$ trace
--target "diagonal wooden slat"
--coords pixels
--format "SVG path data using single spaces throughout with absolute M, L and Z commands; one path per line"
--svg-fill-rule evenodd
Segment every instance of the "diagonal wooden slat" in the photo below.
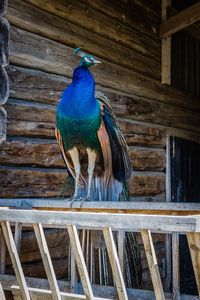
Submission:
M 4 292 L 2 286 L 1 281 L 0 284 L 0 299 L 2 300 L 6 300 Z
M 154 247 L 150 230 L 148 230 L 144 229 L 146 230 L 141 230 L 141 233 L 145 251 L 149 267 L 151 277 L 153 285 L 156 298 L 156 300 L 165 300 L 165 298 L 162 284 L 159 270 L 156 256 Z
M 121 269 L 117 252 L 116 247 L 113 236 L 112 231 L 110 227 L 105 227 L 103 230 L 104 237 L 106 244 L 109 257 L 113 274 L 113 276 L 115 281 L 118 294 L 120 300 L 127 300 L 128 298 L 126 290 L 125 285 L 123 278 Z
M 190 251 L 190 253 L 192 261 L 194 271 L 196 280 L 196 282 L 198 290 L 199 298 L 200 296 L 200 233 L 196 233 L 190 232 L 192 233 L 187 233 L 187 238 Z
M 1 222 L 1 226 L 8 250 L 16 276 L 18 282 L 20 287 L 20 291 L 22 296 L 22 299 L 27 300 L 31 300 L 26 282 L 22 268 L 18 254 L 14 240 L 9 222 Z
M 39 224 L 33 224 L 33 226 L 35 234 L 39 248 L 44 266 L 47 276 L 49 284 L 52 294 L 53 299 L 56 300 L 60 300 L 62 299 L 60 293 L 59 287 L 58 286 L 57 281 L 54 270 L 50 255 L 45 237 L 43 228 L 41 223 L 37 223 Z
M 88 272 L 86 266 L 86 264 L 84 259 L 78 234 L 76 226 L 72 225 L 67 225 L 67 228 L 69 236 L 72 249 L 77 265 L 77 266 L 82 284 L 84 292 L 86 296 L 86 299 L 92 300 L 95 298 L 94 297 L 90 281 Z

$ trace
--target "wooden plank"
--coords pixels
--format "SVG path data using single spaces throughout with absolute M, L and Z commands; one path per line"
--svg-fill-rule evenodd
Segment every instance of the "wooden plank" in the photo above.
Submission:
M 38 244 L 42 259 L 47 276 L 49 284 L 52 294 L 53 299 L 56 300 L 61 300 L 62 298 L 60 294 L 60 291 L 58 286 L 57 281 L 52 263 L 45 237 L 42 225 L 40 223 L 36 224 L 33 224 L 33 226 L 35 234 Z
M 117 240 L 118 244 L 118 251 L 119 261 L 123 276 L 124 274 L 124 255 L 125 239 L 125 232 L 122 230 L 121 230 L 119 231 L 118 232 Z
M 157 262 L 157 260 L 153 243 L 150 230 L 146 230 L 142 229 L 141 232 L 142 237 L 148 263 L 152 281 L 156 298 L 158 300 L 165 300 L 165 296 L 164 293 L 161 279 Z
M 29 288 L 29 290 L 31 297 L 32 300 L 52 300 L 52 292 L 48 290 L 45 289 Z M 62 300 L 87 300 L 87 297 L 84 295 L 70 293 L 62 292 L 59 294 L 61 294 Z M 14 285 L 13 287 L 12 285 L 12 291 L 15 296 L 18 296 L 19 294 L 19 287 Z M 97 300 L 110 300 L 108 299 L 101 297 L 95 297 L 92 299 Z M 18 299 L 20 300 L 20 298 Z
M 72 225 L 67 225 L 67 228 L 70 240 L 71 245 L 76 262 L 80 277 L 84 292 L 86 296 L 86 299 L 94 299 L 94 297 L 90 281 L 88 272 L 86 266 L 81 247 L 80 242 L 77 231 L 76 226 Z
M 113 231 L 122 229 L 128 231 L 135 231 L 143 229 L 148 229 L 163 232 L 200 232 L 200 215 L 193 215 L 189 216 L 150 214 L 123 213 L 89 212 L 79 212 L 71 210 L 72 211 L 62 210 L 64 211 L 42 210 L 32 210 L 0 208 L 0 220 L 4 221 L 26 223 L 32 224 L 33 221 L 47 225 L 64 228 L 69 224 L 82 227 L 82 228 L 97 229 L 104 227 L 111 227 Z M 51 214 L 48 212 L 51 211 Z
M 191 233 L 187 233 L 187 238 L 190 251 L 191 258 L 192 260 L 193 268 L 195 276 L 198 292 L 199 298 L 200 296 L 200 247 L 199 249 L 200 241 L 200 233 L 199 233 L 189 232 Z
M 161 23 L 160 28 L 160 37 L 163 38 L 164 38 L 187 27 L 191 25 L 200 20 L 200 3 L 198 2 L 182 11 L 171 17 L 165 21 Z
M 14 238 L 16 247 L 18 254 L 20 253 L 21 245 L 22 229 L 22 225 L 20 223 L 16 223 L 15 225 Z
M 3 274 L 5 273 L 5 269 L 6 253 L 6 245 L 2 230 L 1 228 L 0 231 L 0 273 Z
M 173 300 L 180 300 L 180 270 L 179 259 L 180 261 L 179 252 L 179 234 L 177 233 L 172 233 L 172 271 L 172 280 L 173 278 L 172 284 L 173 296 Z
M 14 240 L 10 226 L 8 222 L 1 222 L 1 226 L 4 236 L 8 250 L 12 263 L 16 276 L 18 282 L 20 287 L 20 293 L 22 297 L 23 300 L 31 300 L 26 282 L 21 265 Z
M 6 300 L 4 291 L 3 290 L 1 282 L 0 283 L 0 299 L 2 300 Z
M 122 300 L 127 300 L 128 298 L 126 289 L 122 273 L 118 256 L 115 243 L 114 240 L 111 228 L 109 227 L 104 227 L 103 232 L 109 257 L 109 258 L 111 265 L 113 276 L 116 286 L 118 294 L 119 299 Z
M 168 38 L 162 39 L 161 64 L 161 80 L 162 84 L 166 84 L 170 85 L 171 83 L 171 37 L 166 37 Z M 171 0 L 162 0 L 162 20 L 163 22 L 167 20 L 167 14 L 168 10 L 171 5 Z
M 154 292 L 153 291 L 137 289 L 127 289 L 128 293 L 129 300 L 134 300 L 138 298 L 140 299 L 147 300 L 155 300 Z M 104 298 L 108 298 L 112 299 L 114 294 L 115 296 L 117 292 L 115 287 L 105 286 L 94 285 L 96 297 L 100 297 L 97 299 Z M 35 287 L 35 289 L 39 289 L 48 290 L 49 286 L 48 282 L 46 279 L 42 279 L 26 277 L 26 280 L 31 287 Z M 17 284 L 15 276 L 9 275 L 0 275 L 0 279 L 2 283 L 3 288 L 7 290 L 11 290 L 11 286 L 17 286 Z M 67 293 L 71 292 L 70 291 L 70 282 L 67 282 L 63 280 L 61 282 L 59 279 L 58 283 L 60 288 L 61 289 Z M 185 295 L 181 295 L 181 300 L 199 300 L 199 296 Z M 166 293 L 166 298 L 167 300 L 171 300 L 173 298 L 172 297 L 171 293 Z M 78 289 L 81 289 L 81 283 L 78 283 Z M 29 287 L 29 290 L 31 293 L 30 289 Z M 18 286 L 17 289 L 19 290 Z

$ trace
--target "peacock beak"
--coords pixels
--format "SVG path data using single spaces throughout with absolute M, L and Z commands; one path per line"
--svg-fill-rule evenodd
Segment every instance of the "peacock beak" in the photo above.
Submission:
M 102 62 L 98 60 L 94 60 L 93 63 L 96 64 L 100 64 Z

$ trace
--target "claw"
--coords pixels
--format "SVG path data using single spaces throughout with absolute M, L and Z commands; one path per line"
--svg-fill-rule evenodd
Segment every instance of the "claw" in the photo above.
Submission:
M 91 198 L 89 196 L 85 196 L 87 197 L 81 199 L 80 208 L 84 207 L 83 206 L 83 203 L 86 201 L 91 201 Z
M 73 203 L 77 201 L 82 201 L 83 198 L 81 197 L 73 196 L 70 200 L 69 198 L 70 204 L 70 208 L 72 208 Z

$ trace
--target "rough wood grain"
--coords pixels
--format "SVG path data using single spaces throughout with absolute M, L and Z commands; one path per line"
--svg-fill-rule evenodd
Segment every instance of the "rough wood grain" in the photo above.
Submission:
M 33 67 L 48 72 L 60 75 L 66 75 L 70 77 L 72 76 L 72 70 L 78 62 L 75 63 L 70 60 L 66 64 L 66 57 L 70 56 L 72 52 L 71 48 L 45 38 L 42 38 L 34 34 L 26 32 L 26 31 L 12 27 L 11 30 L 11 51 L 10 60 L 13 64 L 17 64 L 26 67 Z M 146 98 L 156 100 L 160 102 L 170 103 L 174 105 L 174 99 L 176 99 L 176 106 L 191 108 L 199 111 L 198 100 L 193 97 L 191 103 L 189 100 L 184 94 L 169 87 L 162 86 L 161 83 L 148 77 L 143 76 L 136 73 L 132 70 L 103 61 L 102 65 L 93 69 L 96 82 L 101 85 L 110 89 L 112 88 L 124 93 L 124 92 Z
M 139 172 L 133 176 L 130 183 L 129 184 L 129 190 L 131 195 L 141 196 L 142 195 L 148 196 L 162 194 L 165 192 L 165 175 L 161 173 L 159 174 L 153 174 L 153 171 L 150 175 L 147 171 L 145 174 L 140 174 Z
M 66 21 L 61 18 L 52 15 L 22 1 L 16 0 L 10 0 L 7 17 L 11 23 L 17 27 L 25 29 L 51 39 L 73 47 L 80 46 L 80 41 L 88 51 L 100 57 L 118 64 L 121 64 L 142 74 L 148 75 L 158 79 L 160 78 L 160 63 L 155 60 L 156 59 L 149 58 L 141 54 L 136 51 L 121 45 L 117 42 L 113 41 L 102 36 L 84 29 L 83 26 L 78 26 Z
M 57 142 L 52 140 L 40 139 L 28 139 L 22 138 L 16 139 L 10 139 L 10 137 L 7 141 L 3 142 L 0 151 L 0 164 L 13 165 L 25 166 L 36 167 L 48 167 L 59 168 L 57 167 L 65 168 L 65 166 L 62 158 L 60 152 Z M 161 149 L 135 148 L 131 147 L 129 151 L 130 158 L 133 164 L 134 170 L 141 171 L 162 171 L 165 167 L 165 151 Z
M 0 178 L 1 190 L 0 197 L 22 197 L 20 196 L 27 197 L 57 197 L 62 188 L 67 176 L 66 170 L 50 169 L 22 168 L 0 167 Z M 65 195 L 69 196 L 73 190 L 73 183 L 66 183 L 66 190 Z
M 137 33 L 129 28 L 129 27 L 119 23 L 113 19 L 110 23 L 110 18 L 103 14 L 84 4 L 79 1 L 73 0 L 69 0 L 66 6 L 65 0 L 60 0 L 56 3 L 52 1 L 46 2 L 38 0 L 29 0 L 27 1 L 62 18 L 73 23 L 105 37 L 108 38 L 137 51 L 147 56 L 155 56 L 159 57 L 159 44 L 152 39 L 147 36 Z M 152 45 L 150 50 L 147 45 Z

